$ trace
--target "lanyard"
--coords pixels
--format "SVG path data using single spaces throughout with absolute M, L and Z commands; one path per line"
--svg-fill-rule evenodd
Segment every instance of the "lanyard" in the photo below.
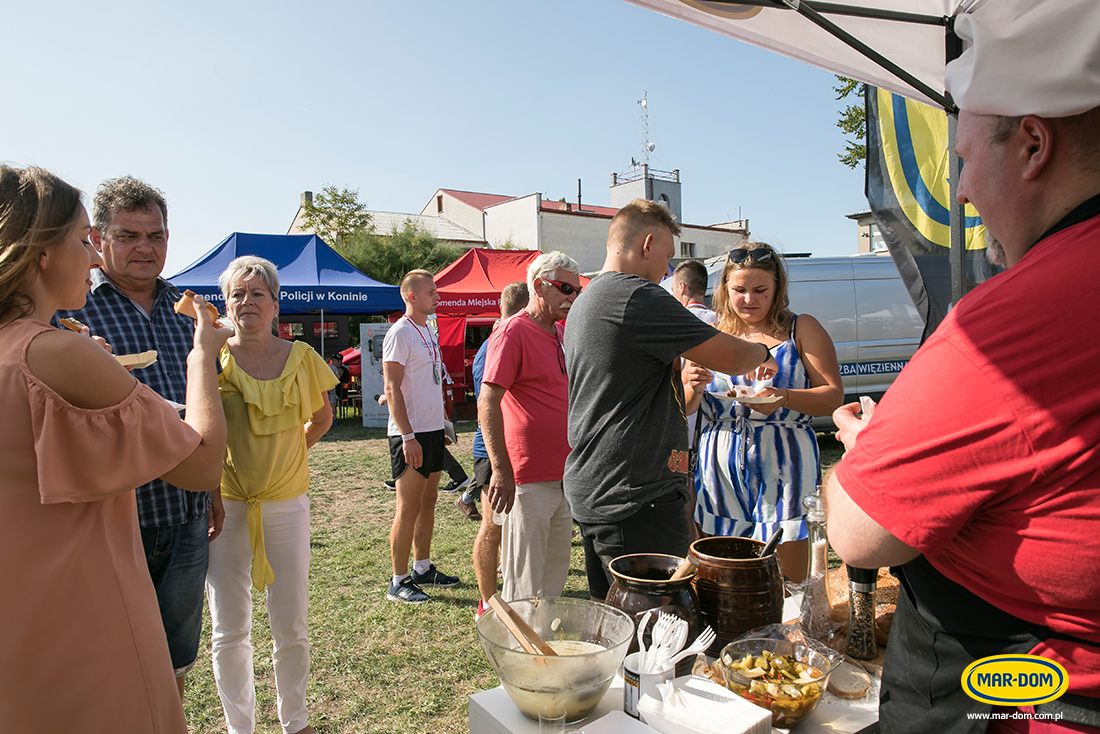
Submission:
M 433 377 L 438 385 L 439 381 L 437 369 L 438 354 L 435 347 L 435 341 L 431 337 L 430 326 L 428 329 L 429 334 L 427 341 L 421 332 L 417 324 L 407 317 L 404 318 L 414 327 L 421 339 L 425 347 L 429 352 L 431 356 Z

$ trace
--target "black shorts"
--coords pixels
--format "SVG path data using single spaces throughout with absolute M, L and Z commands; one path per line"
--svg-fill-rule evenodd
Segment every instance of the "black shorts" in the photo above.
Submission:
M 490 482 L 492 474 L 491 462 L 488 458 L 478 457 L 474 457 L 474 472 L 472 484 L 481 487 L 487 486 Z
M 598 524 L 577 523 L 581 531 L 590 596 L 597 599 L 605 599 L 614 580 L 608 568 L 611 561 L 623 555 L 638 553 L 659 553 L 686 557 L 689 547 L 689 530 L 684 507 L 684 498 L 681 492 L 673 491 L 639 507 L 635 513 L 617 522 Z
M 421 446 L 423 454 L 422 465 L 415 470 L 427 479 L 432 473 L 441 472 L 443 468 L 445 450 L 444 429 L 415 434 L 415 438 Z M 392 476 L 395 481 L 400 478 L 408 467 L 403 452 L 403 439 L 399 436 L 388 436 L 391 458 Z
M 491 479 L 492 474 L 491 463 L 489 459 L 484 457 L 474 457 L 474 470 L 473 477 L 464 492 L 464 496 L 469 498 L 473 502 L 480 501 L 482 494 L 482 490 L 487 487 Z

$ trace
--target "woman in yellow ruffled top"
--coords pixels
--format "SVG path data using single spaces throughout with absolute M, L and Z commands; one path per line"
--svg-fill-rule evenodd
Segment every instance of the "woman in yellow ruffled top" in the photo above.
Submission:
M 279 312 L 277 267 L 261 257 L 243 256 L 233 260 L 218 280 L 235 333 L 221 351 L 220 391 L 227 424 L 227 447 L 221 486 L 226 513 L 222 534 L 211 544 L 207 588 L 212 620 L 213 670 L 230 734 L 252 734 L 255 728 L 255 690 L 250 635 L 252 612 L 250 586 L 265 591 L 274 649 L 273 658 L 280 725 L 287 734 L 314 732 L 308 724 L 305 694 L 310 665 L 307 622 L 309 554 L 308 451 L 332 426 L 332 412 L 326 393 L 336 385 L 336 378 L 323 360 L 308 344 L 278 339 L 273 328 Z

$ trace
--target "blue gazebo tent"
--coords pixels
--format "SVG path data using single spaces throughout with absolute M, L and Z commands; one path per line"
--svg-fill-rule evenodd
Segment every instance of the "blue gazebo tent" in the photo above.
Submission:
M 357 314 L 386 313 L 404 309 L 398 286 L 381 283 L 361 273 L 316 235 L 273 235 L 234 233 L 193 264 L 168 279 L 181 290 L 189 289 L 212 301 L 224 312 L 223 298 L 218 287 L 218 278 L 232 260 L 243 255 L 256 255 L 270 260 L 278 267 L 280 282 L 280 312 L 284 314 L 312 314 L 316 313 Z

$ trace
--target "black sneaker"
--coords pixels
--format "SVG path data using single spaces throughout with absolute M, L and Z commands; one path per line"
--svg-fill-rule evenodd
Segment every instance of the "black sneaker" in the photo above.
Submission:
M 412 581 L 415 585 L 430 585 L 438 587 L 452 587 L 457 585 L 461 582 L 458 577 L 444 574 L 437 569 L 435 564 L 431 564 L 427 572 L 421 574 L 413 573 L 411 577 Z
M 468 478 L 460 482 L 452 480 L 447 484 L 441 487 L 440 488 L 440 492 L 449 493 L 457 492 L 466 488 L 469 484 L 470 480 Z
M 413 605 L 419 605 L 429 601 L 430 597 L 415 583 L 412 577 L 407 577 L 398 584 L 394 584 L 391 580 L 387 594 L 387 599 L 391 601 L 398 601 Z
M 383 483 L 386 488 L 391 491 L 396 491 L 396 484 L 394 480 L 387 480 L 383 482 Z

